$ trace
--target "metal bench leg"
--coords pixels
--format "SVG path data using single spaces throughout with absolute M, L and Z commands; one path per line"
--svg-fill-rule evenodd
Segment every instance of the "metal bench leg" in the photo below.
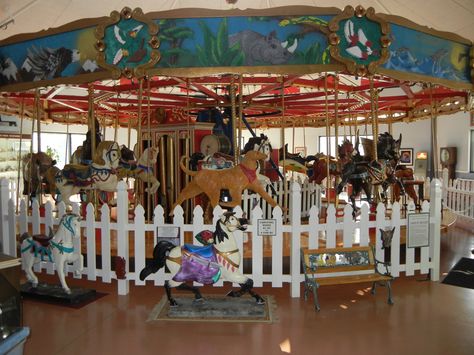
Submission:
M 375 294 L 376 292 L 376 282 L 373 282 L 371 290 L 371 294 Z
M 391 281 L 386 281 L 386 283 L 388 290 L 388 304 L 393 305 L 394 303 L 392 298 Z
M 305 302 L 306 302 L 308 298 L 309 287 L 308 283 L 310 282 L 307 280 L 305 280 L 304 283 L 304 298 Z
M 319 298 L 318 300 L 317 290 L 318 286 L 315 282 L 312 286 L 313 287 L 313 291 L 314 303 L 316 311 L 320 311 Z

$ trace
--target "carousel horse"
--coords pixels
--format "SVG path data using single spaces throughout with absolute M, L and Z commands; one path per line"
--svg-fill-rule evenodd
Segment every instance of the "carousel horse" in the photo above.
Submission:
M 29 153 L 25 155 L 22 159 L 22 170 L 24 185 L 24 189 L 23 194 L 33 197 L 38 193 L 42 183 L 45 180 L 47 171 L 56 164 L 56 161 L 51 158 L 50 156 L 43 152 L 37 153 Z
M 159 181 L 156 178 L 153 171 L 153 167 L 156 163 L 157 157 L 159 151 L 157 147 L 149 147 L 145 149 L 140 157 L 137 161 L 128 159 L 131 157 L 133 160 L 134 154 L 130 155 L 131 150 L 125 147 L 121 147 L 121 157 L 118 170 L 119 179 L 127 176 L 132 177 L 136 177 L 146 183 L 151 185 L 144 190 L 151 194 L 156 193 L 160 185 Z
M 406 194 L 411 198 L 416 206 L 418 203 L 418 196 L 416 192 L 413 184 L 405 184 L 406 181 L 414 181 L 414 176 L 413 169 L 409 168 L 405 166 L 397 166 L 395 171 L 395 175 L 402 185 L 404 189 Z M 396 184 L 393 187 L 394 201 L 399 201 L 401 193 L 400 185 Z
M 102 141 L 97 147 L 93 159 L 92 164 L 88 165 L 81 165 L 71 164 L 65 165 L 64 169 L 59 171 L 56 175 L 56 185 L 62 199 L 66 205 L 71 205 L 70 197 L 75 194 L 79 193 L 80 190 L 96 189 L 108 192 L 116 191 L 116 187 L 118 182 L 118 176 L 117 171 L 120 161 L 120 150 L 118 144 L 112 141 Z
M 349 198 L 353 207 L 353 214 L 355 218 L 356 209 L 355 198 L 364 190 L 368 202 L 372 203 L 372 186 L 382 186 L 385 196 L 388 186 L 394 183 L 398 183 L 404 193 L 403 187 L 394 174 L 395 168 L 398 164 L 399 160 L 399 150 L 401 142 L 401 134 L 399 139 L 395 140 L 388 132 L 379 135 L 379 139 L 377 145 L 377 150 L 378 160 L 373 160 L 370 147 L 372 141 L 367 139 L 364 142 L 364 150 L 368 155 L 362 156 L 358 149 L 358 138 L 355 147 L 355 152 L 347 163 L 342 167 L 341 181 L 338 185 L 336 191 L 337 194 L 341 193 L 344 187 L 347 183 L 351 183 L 353 189 Z
M 284 166 L 286 171 L 293 171 L 305 174 L 307 174 L 307 163 L 311 162 L 311 161 L 315 160 L 315 156 L 309 156 L 306 158 L 299 154 L 293 153 L 288 152 L 288 144 L 285 144 L 284 148 L 279 148 L 278 152 L 279 160 L 279 165 Z
M 71 156 L 70 159 L 70 164 L 81 165 L 86 165 L 86 163 L 83 163 L 82 158 L 82 154 L 83 148 L 82 146 L 78 146 Z
M 83 141 L 81 153 L 81 162 L 84 164 L 89 164 L 92 159 L 92 131 L 93 130 L 89 129 L 86 134 L 86 139 Z M 95 129 L 95 146 L 97 147 L 100 143 L 102 140 L 102 136 L 100 132 L 100 128 L 99 123 L 97 119 L 94 119 Z
M 144 280 L 151 274 L 166 266 L 171 272 L 171 279 L 166 281 L 164 286 L 170 306 L 179 306 L 171 294 L 171 288 L 175 287 L 179 289 L 192 291 L 195 296 L 195 301 L 203 301 L 202 296 L 198 288 L 192 285 L 194 281 L 204 284 L 213 284 L 220 279 L 231 282 L 240 284 L 241 288 L 237 291 L 230 291 L 227 295 L 233 297 L 239 297 L 248 292 L 255 299 L 258 304 L 265 304 L 264 299 L 252 290 L 254 281 L 242 274 L 239 270 L 241 255 L 233 234 L 237 230 L 245 230 L 247 222 L 246 218 L 236 218 L 234 212 L 226 212 L 216 223 L 215 232 L 204 231 L 195 236 L 204 246 L 189 245 L 177 246 L 168 241 L 160 241 L 154 248 L 152 262 L 140 272 L 140 280 Z
M 46 186 L 45 193 L 47 193 L 51 194 L 51 195 L 56 202 L 57 200 L 57 195 L 56 176 L 60 170 L 57 166 L 52 166 L 47 170 L 45 174 L 44 179 L 46 182 Z
M 258 137 L 251 137 L 242 150 L 242 154 L 246 154 L 248 151 L 253 150 L 258 151 L 263 153 L 267 156 L 263 161 L 264 163 L 270 161 L 271 157 L 271 154 L 273 150 L 270 142 L 267 136 L 262 134 Z M 257 179 L 265 186 L 267 185 L 272 186 L 269 178 L 261 173 L 263 169 L 264 165 L 259 162 L 257 164 Z M 276 193 L 275 191 L 272 192 Z
M 259 151 L 253 150 L 249 150 L 244 156 L 240 164 L 230 169 L 212 170 L 203 169 L 198 171 L 193 171 L 187 168 L 183 162 L 190 158 L 183 156 L 180 161 L 180 167 L 186 174 L 195 177 L 184 188 L 180 193 L 176 201 L 171 210 L 170 215 L 174 214 L 174 208 L 186 200 L 194 197 L 202 193 L 206 194 L 210 201 L 212 208 L 219 204 L 220 194 L 221 190 L 225 189 L 229 190 L 232 201 L 220 203 L 225 207 L 241 206 L 242 194 L 245 189 L 250 189 L 257 193 L 273 207 L 277 206 L 277 202 L 266 192 L 262 185 L 258 180 L 256 171 L 257 167 L 257 162 L 266 158 L 265 154 Z
M 344 139 L 341 145 L 338 145 L 338 159 L 319 153 L 314 156 L 314 160 L 313 164 L 308 167 L 309 182 L 314 182 L 320 185 L 327 176 L 327 165 L 329 160 L 329 174 L 333 176 L 337 176 L 341 175 L 342 166 L 350 160 L 354 151 L 354 147 L 351 141 Z
M 54 235 L 51 227 L 49 236 L 43 235 L 31 235 L 24 233 L 20 239 L 22 264 L 29 282 L 31 282 L 33 287 L 37 287 L 38 283 L 38 279 L 32 269 L 33 265 L 41 261 L 46 261 L 53 262 L 56 266 L 57 273 L 63 289 L 67 294 L 72 293 L 65 280 L 65 272 L 64 270 L 66 263 L 71 263 L 77 260 L 80 260 L 79 268 L 75 270 L 76 275 L 81 275 L 83 268 L 83 257 L 79 250 L 75 250 L 74 245 L 74 239 L 80 238 L 80 216 L 73 214 L 65 214 L 60 220 L 57 232 Z

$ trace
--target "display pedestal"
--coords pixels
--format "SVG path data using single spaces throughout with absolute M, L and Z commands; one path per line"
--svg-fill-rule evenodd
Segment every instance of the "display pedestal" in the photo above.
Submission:
M 21 294 L 23 297 L 51 303 L 67 305 L 72 305 L 79 304 L 93 300 L 96 298 L 96 290 L 80 288 L 71 288 L 71 294 L 67 294 L 60 285 L 52 285 L 40 282 L 36 288 L 32 287 L 31 283 L 25 283 L 20 286 Z

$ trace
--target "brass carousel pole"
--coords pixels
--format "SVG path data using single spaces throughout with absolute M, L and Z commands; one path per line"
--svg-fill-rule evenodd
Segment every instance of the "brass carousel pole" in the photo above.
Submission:
M 21 102 L 20 109 L 20 139 L 18 153 L 18 167 L 17 172 L 18 170 L 17 179 L 17 183 L 16 202 L 16 213 L 18 214 L 19 201 L 20 181 L 21 160 L 22 143 L 23 133 L 24 112 L 24 99 L 23 97 Z
M 281 122 L 280 139 L 282 143 L 283 151 L 283 174 L 284 180 L 283 178 L 284 198 L 284 202 L 283 207 L 287 212 L 289 209 L 289 199 L 286 198 L 288 195 L 287 176 L 286 173 L 286 163 L 285 130 L 286 120 L 285 113 L 286 115 L 285 108 L 284 82 L 284 77 L 281 77 L 281 103 L 282 105 Z
M 35 93 L 35 100 L 34 98 L 35 111 L 36 117 L 35 117 L 37 124 L 37 153 L 41 152 L 41 123 L 40 102 L 40 90 L 36 88 Z
M 370 83 L 371 110 L 371 114 L 372 118 L 371 123 L 372 123 L 373 143 L 372 150 L 373 148 L 373 153 L 374 161 L 377 162 L 378 160 L 378 154 L 377 150 L 378 136 L 378 93 L 376 89 L 375 91 L 374 84 L 374 79 L 372 74 L 369 79 Z M 378 185 L 374 185 L 376 193 L 374 195 L 374 202 L 378 204 L 379 200 Z
M 234 160 L 234 164 L 238 166 L 238 155 L 237 153 L 238 149 L 237 145 L 238 147 L 236 136 L 236 131 L 237 133 L 236 126 L 236 98 L 234 76 L 232 76 L 231 81 L 230 87 L 231 109 L 232 131 L 233 136 L 233 140 L 232 144 L 233 144 Z
M 377 147 L 378 133 L 377 111 L 378 101 L 378 94 L 374 88 L 374 79 L 372 75 L 369 78 L 370 86 L 371 108 L 371 114 L 372 118 L 371 123 L 372 123 L 373 145 L 373 155 L 374 159 L 373 160 L 377 161 L 378 159 Z
M 240 157 L 241 153 L 240 148 L 242 140 L 242 131 L 243 111 L 243 76 L 239 74 L 239 116 L 238 133 L 237 152 L 237 156 Z
M 147 78 L 147 148 L 151 148 L 153 146 L 151 134 L 151 103 L 150 99 L 151 93 L 151 85 L 150 78 Z M 151 212 L 152 206 L 152 197 L 149 192 L 147 195 L 147 220 L 150 221 L 152 216 Z M 150 159 L 150 153 L 147 156 L 147 161 L 146 165 L 149 167 L 151 166 Z M 147 174 L 147 187 L 150 187 L 150 174 Z
M 90 138 L 91 136 L 91 158 L 93 161 L 95 155 L 96 147 L 96 128 L 95 123 L 94 100 L 94 89 L 93 84 L 89 84 L 88 87 L 88 125 L 91 133 Z M 98 206 L 98 199 L 97 190 L 93 188 L 93 195 L 92 199 L 94 206 Z M 95 211 L 96 215 L 99 211 L 96 207 Z
M 338 93 L 339 77 L 337 71 L 334 79 L 335 81 L 334 87 L 335 91 L 335 121 L 334 125 L 335 129 L 335 150 L 334 154 L 336 162 L 337 162 L 339 153 L 338 151 L 339 125 L 339 114 L 338 109 L 339 111 L 338 102 Z M 338 205 L 339 199 L 337 194 L 335 192 L 335 206 L 337 209 Z M 338 179 L 337 175 L 333 178 L 335 179 L 334 184 L 336 188 L 338 184 Z M 328 161 L 328 169 L 329 167 L 329 159 Z M 328 178 L 330 177 L 328 174 Z
M 35 94 L 36 119 L 37 121 L 37 145 L 38 153 L 41 152 L 41 102 L 40 97 L 41 99 L 41 94 L 39 89 L 36 89 Z M 42 205 L 42 180 L 40 176 L 39 175 L 39 170 L 38 172 L 38 181 L 39 195 L 38 202 L 41 207 Z
M 114 125 L 114 140 L 116 143 L 117 139 L 119 122 L 119 106 L 120 108 L 119 100 L 120 94 L 121 93 L 117 92 L 117 100 L 116 115 Z
M 326 150 L 327 154 L 326 159 L 326 198 L 328 206 L 329 206 L 330 198 L 330 170 L 329 166 L 330 162 L 330 128 L 329 119 L 328 96 L 328 80 L 327 73 L 325 73 L 324 87 L 325 95 L 325 102 L 326 124 Z
M 138 104 L 137 130 L 137 145 L 138 149 L 136 153 L 137 155 L 137 159 L 141 156 L 143 151 L 142 132 L 142 111 L 143 89 L 143 78 L 140 78 L 139 81 Z M 143 202 L 143 196 L 144 198 L 142 182 L 141 184 L 136 177 L 135 183 L 137 194 L 136 192 L 135 207 L 137 204 L 137 202 Z
M 33 163 L 33 139 L 34 135 L 36 118 L 38 114 L 37 109 L 38 111 L 38 107 L 36 103 L 37 100 L 36 95 L 36 91 L 33 106 L 33 114 L 34 116 L 32 120 L 31 130 L 31 134 L 30 155 L 29 167 L 28 169 L 30 174 L 30 178 L 31 180 L 31 176 L 32 168 L 31 167 Z M 28 198 L 30 198 L 32 191 L 32 185 L 30 180 L 28 184 L 27 194 Z
M 393 118 L 391 110 L 389 108 L 388 119 L 388 130 L 389 134 L 393 136 L 393 124 L 392 120 Z
M 430 82 L 430 108 L 431 130 L 431 134 L 432 156 L 432 171 L 433 171 L 432 175 L 434 178 L 438 178 L 438 157 L 437 134 L 437 106 L 436 102 L 437 101 L 433 102 L 433 86 Z

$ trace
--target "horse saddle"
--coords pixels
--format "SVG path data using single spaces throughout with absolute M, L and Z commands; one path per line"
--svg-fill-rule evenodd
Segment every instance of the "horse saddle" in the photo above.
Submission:
M 173 278 L 174 281 L 181 282 L 186 282 L 195 281 L 204 284 L 212 284 L 219 280 L 221 273 L 213 245 L 201 246 L 186 244 L 182 248 L 182 256 L 181 266 L 179 270 Z
M 42 234 L 32 235 L 32 239 L 38 243 L 43 247 L 48 247 L 50 243 L 50 241 L 54 236 L 52 228 L 50 227 L 49 231 L 49 235 Z
M 91 167 L 90 165 L 86 165 L 70 164 L 71 165 L 66 165 L 62 171 L 62 176 L 66 179 L 74 182 L 74 185 L 81 186 L 86 186 L 90 184 L 90 178 L 92 174 Z

